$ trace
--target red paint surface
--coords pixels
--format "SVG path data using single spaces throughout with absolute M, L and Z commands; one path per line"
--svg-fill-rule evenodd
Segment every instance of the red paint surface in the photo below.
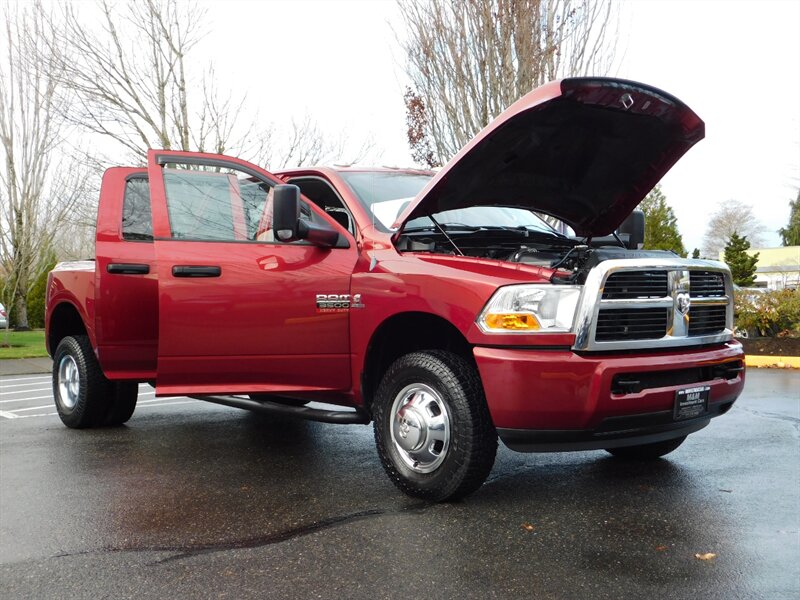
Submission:
M 593 429 L 603 418 L 671 410 L 677 389 L 690 386 L 684 385 L 648 389 L 638 393 L 615 395 L 611 394 L 611 383 L 614 376 L 621 373 L 652 372 L 713 365 L 732 360 L 744 360 L 743 348 L 737 341 L 709 349 L 685 350 L 656 354 L 627 354 L 594 356 L 580 355 L 567 351 L 550 351 L 475 347 L 474 353 L 484 387 L 491 415 L 496 427 L 524 429 Z M 744 374 L 730 380 L 717 379 L 708 383 L 711 387 L 709 402 L 714 403 L 730 402 L 737 398 L 744 386 Z

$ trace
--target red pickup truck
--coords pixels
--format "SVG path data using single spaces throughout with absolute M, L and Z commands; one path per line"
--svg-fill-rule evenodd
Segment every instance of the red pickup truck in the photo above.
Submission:
M 54 360 L 53 385 L 57 409 L 65 425 L 77 428 L 124 424 L 135 410 L 138 382 L 152 382 L 158 395 L 186 395 L 236 407 L 340 423 L 373 423 L 379 456 L 392 481 L 406 493 L 431 500 L 457 499 L 479 488 L 493 466 L 498 436 L 513 451 L 606 450 L 617 457 L 656 458 L 676 449 L 686 437 L 730 409 L 744 386 L 744 352 L 732 335 L 732 286 L 729 270 L 720 262 L 683 259 L 667 251 L 642 251 L 643 215 L 634 208 L 670 167 L 704 135 L 704 123 L 681 101 L 655 88 L 630 81 L 592 78 L 556 81 L 531 92 L 509 107 L 439 172 L 394 169 L 300 168 L 273 174 L 243 160 L 217 155 L 151 149 L 146 168 L 111 168 L 104 174 L 98 214 L 95 260 L 59 264 L 50 275 L 47 297 L 47 346 Z

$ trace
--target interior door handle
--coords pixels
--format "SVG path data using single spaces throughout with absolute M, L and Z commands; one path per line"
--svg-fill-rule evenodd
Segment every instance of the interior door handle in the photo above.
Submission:
M 135 274 L 149 274 L 150 270 L 150 266 L 148 264 L 128 263 L 109 263 L 107 266 L 107 272 L 113 274 L 122 274 L 126 275 Z
M 217 266 L 185 265 L 173 266 L 172 273 L 174 277 L 187 277 L 191 278 L 208 277 L 221 277 L 221 267 Z

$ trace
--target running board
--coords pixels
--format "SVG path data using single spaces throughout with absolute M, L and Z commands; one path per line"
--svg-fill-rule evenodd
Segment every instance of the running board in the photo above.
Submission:
M 199 395 L 194 395 L 189 397 L 199 400 L 247 410 L 269 414 L 277 414 L 296 417 L 303 419 L 321 422 L 343 424 L 368 424 L 371 420 L 365 411 L 357 408 L 354 410 L 329 410 L 310 408 L 306 406 L 293 406 L 267 401 L 261 401 L 235 396 Z

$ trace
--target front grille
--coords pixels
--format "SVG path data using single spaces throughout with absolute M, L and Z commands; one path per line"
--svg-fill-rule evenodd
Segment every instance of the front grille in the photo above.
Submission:
M 613 341 L 651 339 L 657 339 L 663 337 L 666 333 L 668 317 L 668 308 L 615 309 L 601 308 L 598 315 L 595 337 L 596 341 Z
M 699 305 L 690 307 L 689 316 L 689 321 L 688 336 L 695 336 L 719 333 L 723 332 L 726 327 L 727 313 L 727 307 L 723 305 L 711 305 L 707 306 Z
M 725 292 L 724 278 L 722 273 L 709 271 L 690 271 L 690 293 L 692 298 L 717 297 L 725 297 Z
M 606 280 L 602 295 L 602 300 L 661 298 L 668 296 L 667 271 L 622 271 L 611 274 Z
M 692 263 L 679 259 L 654 259 L 612 259 L 598 263 L 587 276 L 580 306 L 576 318 L 576 340 L 573 346 L 576 350 L 603 351 L 672 348 L 719 343 L 731 339 L 733 312 L 730 275 L 722 265 Z

